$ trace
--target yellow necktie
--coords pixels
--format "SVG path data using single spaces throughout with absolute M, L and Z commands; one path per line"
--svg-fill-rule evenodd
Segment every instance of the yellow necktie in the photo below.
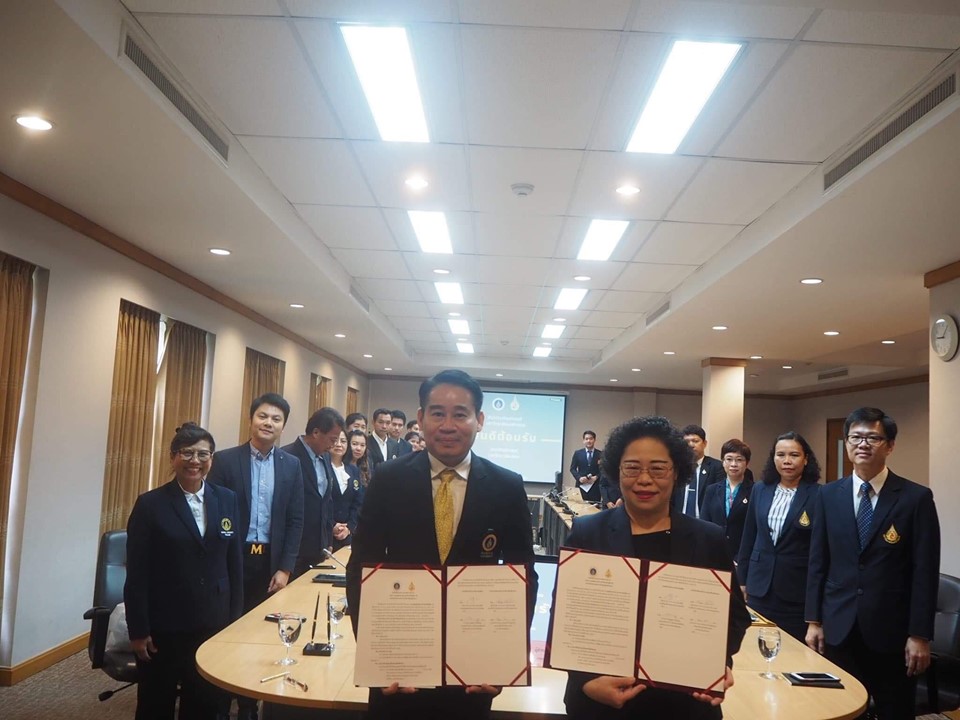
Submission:
M 453 531 L 454 509 L 452 492 L 450 487 L 452 480 L 458 476 L 455 470 L 448 468 L 440 473 L 440 485 L 434 498 L 435 527 L 440 560 L 445 563 L 452 546 L 454 532 Z

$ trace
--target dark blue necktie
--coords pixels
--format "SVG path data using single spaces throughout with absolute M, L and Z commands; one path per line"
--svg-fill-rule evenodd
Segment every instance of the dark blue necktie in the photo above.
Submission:
M 868 541 L 874 512 L 871 500 L 873 489 L 871 485 L 866 482 L 862 482 L 859 492 L 859 501 L 856 518 L 861 551 L 865 547 Z

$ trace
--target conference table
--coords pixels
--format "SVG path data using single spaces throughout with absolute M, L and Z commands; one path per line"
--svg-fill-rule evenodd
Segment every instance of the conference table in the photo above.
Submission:
M 558 555 L 560 547 L 564 546 L 572 526 L 574 517 L 581 515 L 587 515 L 600 512 L 598 508 L 575 497 L 564 501 L 569 509 L 569 513 L 558 503 L 544 496 L 542 500 L 542 524 L 541 543 L 545 554 L 552 555 Z M 574 488 L 574 492 L 578 495 L 579 491 Z
M 317 622 L 316 641 L 326 641 L 326 597 L 344 595 L 345 589 L 311 581 L 315 572 L 308 572 L 204 643 L 197 652 L 198 671 L 212 683 L 233 693 L 281 705 L 359 711 L 366 707 L 368 689 L 353 686 L 355 644 L 348 617 L 338 627 L 342 636 L 330 657 L 302 656 L 302 648 L 310 639 L 313 614 L 319 592 L 321 615 Z M 759 676 L 767 664 L 758 651 L 757 628 L 751 626 L 734 661 L 735 686 L 729 690 L 723 703 L 724 717 L 733 720 L 756 720 L 764 718 L 807 720 L 844 720 L 858 716 L 867 704 L 866 690 L 856 679 L 783 632 L 782 648 L 772 667 L 778 678 L 770 681 Z M 534 667 L 531 687 L 507 688 L 492 701 L 494 718 L 555 718 L 565 716 L 563 701 L 566 672 Z M 275 664 L 284 654 L 276 623 L 264 621 L 266 613 L 293 612 L 309 618 L 290 652 L 298 664 L 286 667 Z M 845 689 L 806 688 L 792 686 L 780 674 L 785 671 L 826 671 L 840 677 Z M 306 691 L 279 678 L 261 684 L 260 679 L 285 671 L 308 687 Z M 349 547 L 338 550 L 337 557 L 345 564 L 349 557 Z

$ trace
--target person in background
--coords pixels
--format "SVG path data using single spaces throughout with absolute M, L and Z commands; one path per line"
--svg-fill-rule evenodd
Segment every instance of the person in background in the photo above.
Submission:
M 363 493 L 359 468 L 344 458 L 347 452 L 347 436 L 342 431 L 327 453 L 336 480 L 331 489 L 328 512 L 326 514 L 329 530 L 328 534 L 332 541 L 330 549 L 335 550 L 351 543 L 351 535 L 355 530 L 363 498 Z
M 422 441 L 422 437 L 418 431 L 411 431 L 406 433 L 404 439 L 411 447 L 413 452 L 417 452 L 423 449 Z
M 741 440 L 734 438 L 723 444 L 721 451 L 721 461 L 726 474 L 725 482 L 712 484 L 707 487 L 700 518 L 718 525 L 724 529 L 731 558 L 736 559 L 740 548 L 753 482 L 752 477 L 747 479 L 746 474 L 751 456 L 751 451 L 748 445 Z
M 612 431 L 606 444 L 603 465 L 605 474 L 620 484 L 623 504 L 606 512 L 575 517 L 566 546 L 613 554 L 734 572 L 720 529 L 711 524 L 692 519 L 670 506 L 674 489 L 680 478 L 690 476 L 695 465 L 693 453 L 678 430 L 664 417 L 641 417 L 627 421 Z M 720 718 L 719 699 L 703 694 L 688 694 L 641 684 L 633 677 L 598 676 L 580 672 L 569 672 L 564 699 L 568 716 L 580 720 L 603 718 Z M 732 581 L 728 626 L 725 689 L 733 685 L 732 658 L 738 651 L 750 621 L 739 587 Z
M 406 427 L 407 432 L 412 431 L 420 433 L 420 428 L 419 424 L 415 418 L 407 422 Z
M 391 437 L 391 411 L 385 408 L 377 408 L 373 414 L 373 423 L 374 431 L 369 435 L 367 452 L 368 462 L 372 473 L 383 462 L 394 459 L 399 456 L 399 446 L 397 440 Z
M 347 437 L 350 450 L 350 463 L 358 468 L 360 472 L 361 481 L 361 485 L 364 489 L 369 485 L 370 477 L 370 471 L 367 460 L 367 434 L 361 430 L 351 430 L 347 432 Z
M 705 430 L 700 426 L 692 424 L 685 426 L 682 430 L 685 440 L 694 452 L 696 463 L 694 472 L 687 478 L 683 478 L 674 500 L 674 506 L 686 515 L 699 518 L 707 487 L 713 484 L 722 482 L 726 476 L 721 462 L 711 457 L 705 455 L 707 443 Z
M 575 481 L 576 487 L 580 489 L 582 499 L 586 502 L 599 502 L 601 498 L 601 490 L 599 482 L 602 451 L 595 448 L 596 434 L 593 430 L 585 430 L 582 435 L 582 439 L 584 447 L 575 451 L 571 462 L 570 471 Z
M 406 421 L 406 414 L 401 410 L 391 410 L 390 437 L 397 442 L 399 448 L 398 455 L 404 455 L 413 452 L 411 444 L 403 437 Z
M 367 420 L 366 416 L 358 412 L 347 414 L 345 421 L 345 431 L 349 432 L 353 430 L 360 430 L 365 433 L 367 432 Z
M 601 504 L 601 508 L 610 509 L 622 505 L 623 501 L 619 485 L 619 482 L 610 480 L 601 466 L 600 482 Z
M 778 436 L 761 473 L 761 482 L 754 487 L 749 504 L 737 564 L 738 574 L 750 607 L 802 642 L 806 634 L 804 608 L 812 526 L 816 518 L 816 500 L 819 492 L 820 466 L 807 441 L 798 433 L 791 431 Z
M 180 719 L 215 719 L 221 694 L 197 673 L 195 658 L 197 648 L 208 638 L 241 616 L 242 606 L 242 560 L 236 495 L 231 490 L 205 482 L 215 445 L 212 435 L 194 423 L 186 423 L 177 429 L 169 449 L 174 478 L 169 482 L 138 497 L 127 526 L 127 556 L 124 598 L 129 635 L 135 655 L 138 673 L 136 720 L 172 720 L 180 684 Z

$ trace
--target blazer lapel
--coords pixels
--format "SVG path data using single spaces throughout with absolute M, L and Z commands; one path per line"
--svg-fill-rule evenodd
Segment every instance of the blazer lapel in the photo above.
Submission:
M 673 513 L 671 517 L 670 561 L 676 563 L 691 564 L 690 558 L 694 558 L 694 563 L 699 556 L 697 544 L 692 531 L 693 521 L 681 513 Z
M 775 485 L 760 484 L 756 490 L 752 493 L 756 496 L 754 501 L 758 503 L 757 514 L 758 524 L 762 523 L 760 528 L 762 537 L 770 538 L 770 530 L 768 518 L 772 503 Z
M 175 514 L 184 523 L 191 535 L 198 543 L 202 544 L 203 542 L 195 519 L 187 504 L 186 497 L 176 480 L 174 480 L 167 484 L 169 498 Z M 210 494 L 205 491 L 205 499 Z
M 492 500 L 490 486 L 484 479 L 487 474 L 487 468 L 483 459 L 473 454 L 471 461 L 471 466 L 469 476 L 467 480 L 467 487 L 460 519 L 452 544 L 450 555 L 459 554 L 464 552 L 463 544 L 466 538 L 478 537 L 481 531 L 485 529 L 476 527 L 478 518 L 490 517 L 489 506 Z
M 204 543 L 216 537 L 221 528 L 220 524 L 222 519 L 221 514 L 219 495 L 213 490 L 213 486 L 205 483 L 204 488 L 204 508 L 206 516 L 206 530 L 204 538 Z
M 800 483 L 793 501 L 784 520 L 783 528 L 778 539 L 778 543 L 793 531 L 795 522 L 804 510 L 808 499 L 813 488 L 812 483 Z
M 610 535 L 609 537 L 610 549 L 613 553 L 625 556 L 633 556 L 634 552 L 631 527 L 629 518 L 625 509 L 622 505 L 610 511 L 609 531 Z
M 868 539 L 866 544 L 868 546 L 881 527 L 886 523 L 886 518 L 898 501 L 904 484 L 904 479 L 890 472 L 878 497 L 877 503 L 871 525 Z
M 859 548 L 859 538 L 856 520 L 856 510 L 852 498 L 852 486 L 853 480 L 852 476 L 845 476 L 830 486 L 836 485 L 836 491 L 840 496 L 838 519 L 840 524 L 838 529 L 828 527 L 828 532 L 835 532 L 839 530 L 848 537 L 844 542 L 850 547 Z
M 243 509 L 245 517 L 249 519 L 251 504 L 251 445 L 248 443 L 240 447 L 239 460 L 240 472 L 239 476 L 241 484 L 241 495 L 244 505 Z

